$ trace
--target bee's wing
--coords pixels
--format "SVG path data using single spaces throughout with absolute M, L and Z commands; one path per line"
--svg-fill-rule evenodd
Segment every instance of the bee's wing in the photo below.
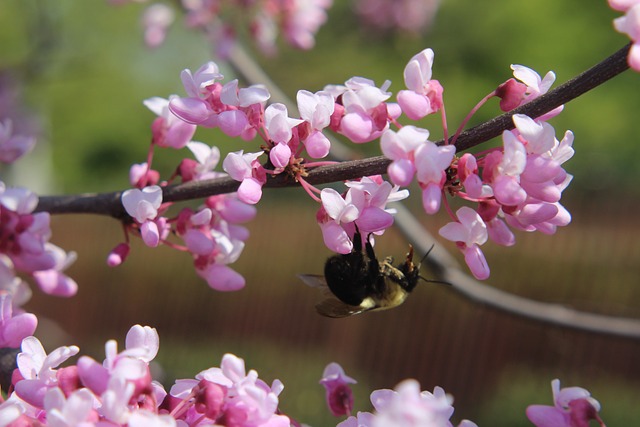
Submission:
M 305 274 L 299 274 L 298 277 L 306 284 L 311 287 L 318 288 L 324 290 L 328 290 L 328 286 L 325 278 L 323 275 Z
M 367 311 L 370 308 L 349 305 L 342 302 L 336 298 L 330 290 L 323 275 L 303 274 L 299 274 L 298 277 L 307 285 L 321 290 L 326 298 L 317 304 L 316 307 L 317 312 L 323 316 L 335 318 L 346 317 Z
M 335 298 L 327 298 L 316 305 L 316 309 L 318 313 L 326 317 L 339 318 L 355 315 L 369 310 L 369 308 L 358 306 L 354 306 L 346 304 Z

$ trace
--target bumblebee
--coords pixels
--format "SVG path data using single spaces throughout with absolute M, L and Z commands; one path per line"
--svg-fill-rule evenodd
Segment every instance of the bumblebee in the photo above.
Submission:
M 367 236 L 363 251 L 361 233 L 357 230 L 354 236 L 354 247 L 351 253 L 331 256 L 326 262 L 324 270 L 324 276 L 316 275 L 298 275 L 307 285 L 322 289 L 328 297 L 316 305 L 318 313 L 325 316 L 336 318 L 345 317 L 369 311 L 379 311 L 396 307 L 403 303 L 416 286 L 420 279 L 426 280 L 420 276 L 420 264 L 413 264 L 413 247 L 409 244 L 409 251 L 404 262 L 394 267 L 392 257 L 387 257 L 380 263 Z

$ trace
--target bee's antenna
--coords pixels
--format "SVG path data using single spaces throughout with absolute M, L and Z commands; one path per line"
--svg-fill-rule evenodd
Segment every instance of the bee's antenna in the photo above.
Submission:
M 433 283 L 445 285 L 450 286 L 452 286 L 452 284 L 448 282 L 430 279 L 425 278 L 422 276 L 418 276 L 418 277 L 427 283 Z
M 432 244 L 428 251 L 425 254 L 421 259 L 419 264 L 417 265 L 421 265 L 431 252 L 434 249 L 435 245 L 436 244 Z
M 421 279 L 427 283 L 435 283 L 450 286 L 452 286 L 451 283 L 443 281 L 428 279 L 422 276 L 418 276 L 420 280 Z M 422 258 L 418 267 L 421 265 L 435 247 L 435 244 L 432 244 L 428 251 L 425 254 Z

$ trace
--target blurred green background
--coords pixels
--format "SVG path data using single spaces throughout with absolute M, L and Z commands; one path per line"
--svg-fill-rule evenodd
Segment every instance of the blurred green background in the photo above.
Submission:
M 112 337 L 122 342 L 129 326 L 139 323 L 158 327 L 162 343 L 158 361 L 168 383 L 217 364 L 226 351 L 242 357 L 268 381 L 278 377 L 285 383 L 281 408 L 299 420 L 316 426 L 337 424 L 327 413 L 318 380 L 326 363 L 337 361 L 356 379 L 356 409 L 369 411 L 368 393 L 375 388 L 391 388 L 404 378 L 416 377 L 427 390 L 439 385 L 455 397 L 455 423 L 464 417 L 486 426 L 528 426 L 523 410 L 531 403 L 551 404 L 550 380 L 560 378 L 564 386 L 579 385 L 589 389 L 603 405 L 602 415 L 609 426 L 638 424 L 640 417 L 640 342 L 560 329 L 507 315 L 465 300 L 444 287 L 422 285 L 401 309 L 340 320 L 323 319 L 312 310 L 319 295 L 296 280 L 297 273 L 320 273 L 328 254 L 314 219 L 316 205 L 298 189 L 266 191 L 256 219 L 248 225 L 252 236 L 235 268 L 247 277 L 247 289 L 233 294 L 214 293 L 195 274 L 189 257 L 164 248 L 152 250 L 135 243 L 129 260 L 120 268 L 108 269 L 104 262 L 108 251 L 122 239 L 119 223 L 101 217 L 63 216 L 54 218 L 54 243 L 81 255 L 69 272 L 81 286 L 74 299 L 61 300 L 37 294 L 27 308 L 47 318 L 37 333 L 49 346 L 77 343 L 83 352 L 101 359 L 103 342 Z M 128 187 L 128 166 L 145 160 L 153 115 L 141 104 L 144 98 L 183 93 L 178 73 L 184 68 L 196 69 L 211 58 L 211 48 L 196 34 L 175 23 L 164 46 L 152 52 L 143 46 L 139 21 L 143 6 L 111 7 L 103 1 L 73 1 L 3 0 L 0 9 L 0 70 L 13 69 L 24 84 L 25 105 L 39 114 L 46 141 L 11 174 L 15 179 L 47 194 L 119 190 Z M 347 1 L 336 1 L 328 24 L 319 31 L 316 49 L 302 53 L 283 46 L 278 57 L 257 57 L 276 82 L 292 97 L 298 89 L 319 90 L 326 84 L 339 84 L 355 74 L 381 82 L 390 78 L 393 92 L 403 88 L 402 72 L 408 58 L 428 46 L 435 50 L 434 77 L 444 85 L 449 126 L 454 129 L 476 102 L 510 76 L 509 64 L 524 64 L 543 74 L 553 69 L 560 84 L 622 47 L 628 39 L 613 31 L 611 21 L 616 15 L 603 0 L 540 0 L 535 2 L 444 0 L 430 31 L 422 36 L 386 35 L 361 29 Z M 559 136 L 568 128 L 576 134 L 576 156 L 565 166 L 575 177 L 562 202 L 573 214 L 573 223 L 552 237 L 518 234 L 518 245 L 507 249 L 488 244 L 485 251 L 493 273 L 488 285 L 521 295 L 599 313 L 640 318 L 640 226 L 637 220 L 640 170 L 632 160 L 640 158 L 638 128 L 640 75 L 628 72 L 567 105 L 564 112 L 552 121 Z M 222 150 L 256 150 L 258 143 L 230 141 L 214 131 L 198 131 L 195 139 L 222 146 Z M 377 240 L 378 255 L 403 256 L 407 244 L 393 229 Z M 167 177 L 184 153 L 160 152 L 155 164 Z M 472 125 L 499 114 L 494 102 L 474 116 Z M 447 218 L 422 216 L 421 220 L 434 234 Z M 423 121 L 436 140 L 442 137 L 437 118 Z M 363 155 L 380 152 L 374 142 L 363 148 Z M 419 200 L 408 203 L 419 214 Z

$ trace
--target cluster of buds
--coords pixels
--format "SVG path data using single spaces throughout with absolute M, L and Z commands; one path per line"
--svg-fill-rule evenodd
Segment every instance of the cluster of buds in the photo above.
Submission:
M 197 374 L 194 379 L 179 379 L 168 391 L 158 382 L 153 380 L 149 366 L 159 350 L 159 338 L 155 329 L 145 326 L 135 325 L 127 332 L 125 349 L 119 352 L 115 340 L 108 341 L 105 346 L 106 357 L 101 364 L 89 356 L 81 356 L 75 365 L 58 367 L 80 351 L 76 345 L 57 348 L 48 355 L 37 338 L 30 336 L 23 340 L 7 398 L 0 406 L 0 424 L 4 426 L 127 426 L 131 427 L 158 426 L 168 427 L 206 425 L 223 425 L 231 427 L 289 427 L 291 423 L 288 417 L 278 412 L 278 396 L 284 387 L 278 379 L 269 385 L 259 378 L 255 370 L 246 371 L 243 360 L 231 354 L 224 355 L 220 367 L 212 367 Z

